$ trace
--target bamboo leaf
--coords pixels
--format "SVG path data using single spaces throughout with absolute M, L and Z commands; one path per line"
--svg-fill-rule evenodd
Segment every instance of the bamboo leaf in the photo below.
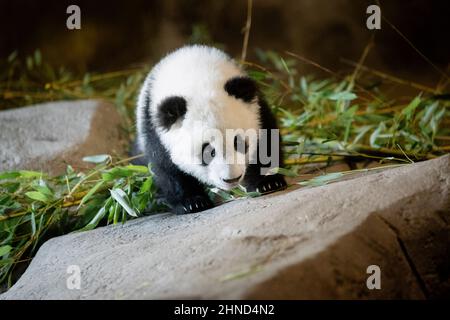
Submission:
M 22 170 L 18 172 L 20 172 L 20 176 L 23 178 L 29 179 L 34 178 L 39 178 L 43 176 L 46 176 L 41 172 L 25 170 Z
M 34 237 L 36 233 L 36 223 L 34 210 L 32 210 L 31 213 L 31 236 Z
M 129 165 L 125 166 L 125 169 L 140 173 L 145 173 L 143 174 L 149 173 L 149 170 L 147 166 L 133 165 Z
M 83 157 L 82 160 L 85 162 L 98 164 L 103 163 L 107 161 L 111 158 L 111 156 L 107 154 L 102 154 L 100 155 L 96 155 Z
M 51 201 L 46 195 L 40 192 L 34 191 L 29 191 L 31 192 L 26 192 L 25 195 L 30 198 L 30 199 L 35 200 L 42 202 L 47 203 Z
M 408 106 L 401 111 L 401 115 L 405 116 L 407 119 L 407 120 L 411 119 L 416 108 L 420 105 L 421 101 L 421 95 L 419 95 L 412 100 Z
M 94 229 L 98 224 L 104 216 L 106 212 L 106 209 L 104 205 L 97 213 L 91 221 L 84 227 L 79 230 L 80 231 L 88 231 Z
M 20 177 L 20 172 L 1 172 L 0 175 L 0 180 L 13 179 L 19 177 Z
M 34 61 L 36 65 L 36 66 L 40 66 L 42 61 L 41 53 L 39 49 L 37 49 L 36 51 L 35 49 L 34 56 Z
M 291 170 L 284 168 L 279 167 L 271 169 L 271 172 L 274 173 L 282 174 L 282 175 L 290 177 L 297 177 L 298 175 L 297 173 L 292 170 Z
M 329 96 L 328 99 L 333 100 L 344 100 L 349 101 L 353 100 L 357 98 L 356 94 L 346 91 L 342 91 L 340 92 L 334 93 Z
M 106 181 L 99 181 L 94 187 L 90 189 L 88 193 L 84 196 L 80 202 L 79 207 L 80 207 L 88 201 L 97 191 L 105 182 Z
M 312 178 L 312 179 L 300 182 L 298 184 L 305 186 L 321 186 L 327 184 L 340 178 L 343 177 L 343 173 L 337 172 L 336 173 L 332 173 Z
M 127 194 L 121 189 L 117 188 L 118 189 L 114 189 L 110 190 L 111 195 L 121 206 L 129 215 L 134 217 L 138 217 L 138 213 L 136 212 L 134 208 L 131 207 L 130 201 Z
M 3 245 L 5 246 L 0 246 L 0 257 L 7 255 L 12 249 L 13 248 L 9 245 Z

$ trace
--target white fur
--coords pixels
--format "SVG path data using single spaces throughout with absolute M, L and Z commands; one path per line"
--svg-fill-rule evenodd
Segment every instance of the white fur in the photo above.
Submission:
M 177 50 L 168 55 L 157 64 L 147 78 L 141 90 L 138 103 L 137 116 L 138 140 L 140 148 L 144 151 L 143 123 L 143 115 L 146 94 L 150 94 L 150 112 L 153 120 L 159 104 L 166 98 L 172 96 L 181 96 L 187 100 L 187 111 L 183 120 L 176 123 L 168 131 L 156 126 L 161 141 L 168 151 L 173 162 L 178 165 L 181 170 L 196 177 L 203 182 L 225 189 L 235 186 L 224 183 L 221 179 L 229 179 L 245 175 L 246 163 L 227 163 L 226 158 L 231 155 L 240 156 L 233 148 L 233 138 L 223 142 L 210 140 L 211 130 L 218 130 L 225 138 L 227 129 L 256 130 L 260 129 L 259 106 L 256 101 L 249 104 L 228 95 L 224 88 L 226 81 L 237 76 L 246 75 L 226 54 L 217 49 L 204 46 L 188 46 Z M 216 155 L 208 166 L 201 166 L 201 147 L 204 142 L 210 142 L 216 150 Z M 257 135 L 250 138 L 249 153 L 253 157 L 256 152 Z

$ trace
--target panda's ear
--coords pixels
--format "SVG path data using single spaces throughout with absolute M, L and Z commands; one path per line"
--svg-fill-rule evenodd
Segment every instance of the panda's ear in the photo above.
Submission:
M 184 116 L 187 110 L 186 105 L 186 100 L 182 97 L 176 96 L 172 96 L 163 100 L 158 107 L 157 112 L 157 116 L 158 124 L 162 127 L 166 129 L 170 129 L 170 128 L 176 121 Z
M 224 89 L 229 95 L 248 103 L 252 101 L 256 97 L 258 89 L 255 81 L 248 77 L 241 76 L 237 77 L 234 77 L 228 80 L 225 84 Z

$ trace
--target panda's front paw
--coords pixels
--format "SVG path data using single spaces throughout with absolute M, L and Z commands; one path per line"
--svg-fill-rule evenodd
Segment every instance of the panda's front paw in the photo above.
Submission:
M 174 213 L 179 214 L 185 214 L 198 212 L 203 211 L 209 209 L 213 207 L 213 204 L 210 199 L 204 196 L 193 196 L 195 197 L 191 197 L 183 199 L 183 201 L 174 206 Z
M 248 191 L 254 191 L 258 192 L 262 194 L 266 194 L 274 192 L 285 189 L 287 186 L 287 184 L 283 176 L 278 174 L 274 174 L 276 175 L 270 175 L 265 177 L 261 180 L 255 185 L 248 188 L 247 187 Z

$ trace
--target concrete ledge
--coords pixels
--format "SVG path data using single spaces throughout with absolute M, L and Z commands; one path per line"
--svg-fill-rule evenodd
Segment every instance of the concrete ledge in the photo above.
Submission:
M 450 155 L 438 159 L 379 172 L 315 188 L 303 188 L 258 198 L 235 201 L 202 213 L 182 216 L 163 214 L 142 218 L 120 225 L 54 238 L 43 245 L 23 277 L 0 299 L 146 299 L 177 298 L 202 299 L 217 298 L 358 299 L 386 299 L 409 298 L 415 299 L 449 297 L 450 287 L 449 269 Z M 370 264 L 381 268 L 381 290 L 369 290 L 365 284 L 369 275 L 365 271 Z M 81 290 L 69 290 L 66 285 L 69 265 L 78 265 L 81 271 Z

